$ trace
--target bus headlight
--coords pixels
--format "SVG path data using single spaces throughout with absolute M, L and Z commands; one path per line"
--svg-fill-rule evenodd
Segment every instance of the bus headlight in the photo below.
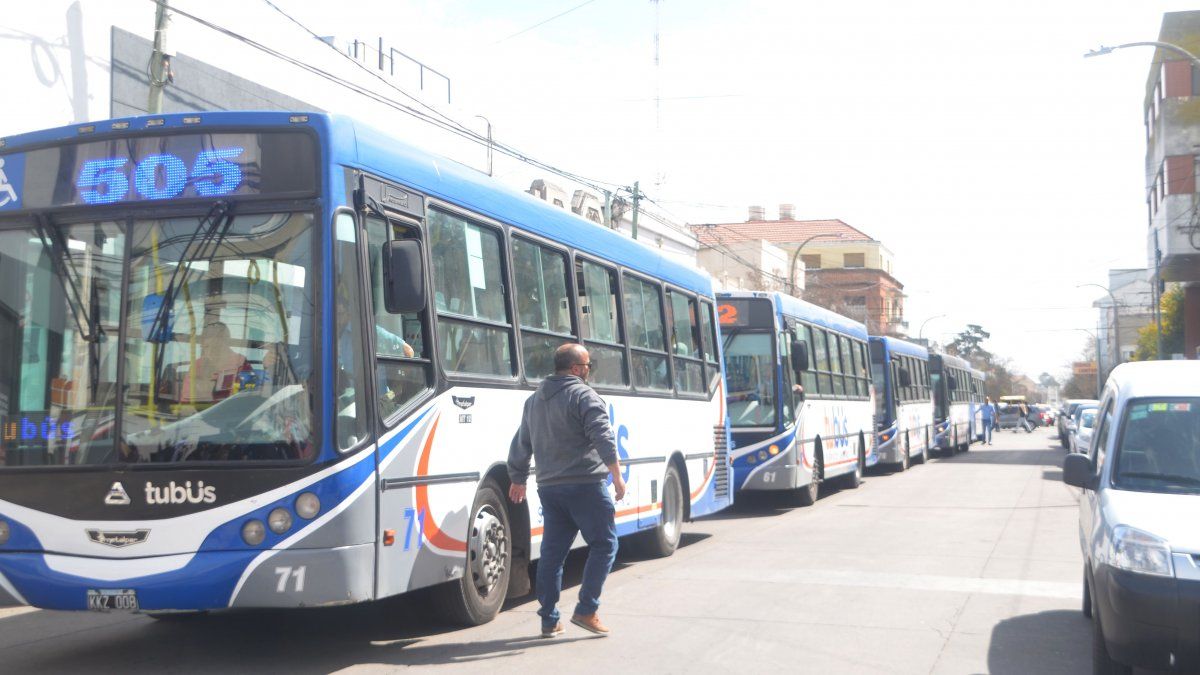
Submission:
M 295 507 L 297 514 L 302 518 L 309 520 L 315 517 L 320 512 L 320 503 L 319 498 L 313 493 L 307 492 L 302 494 L 296 499 Z
M 268 525 L 272 532 L 278 534 L 282 534 L 286 532 L 291 528 L 293 520 L 291 514 L 287 509 L 280 507 L 271 511 L 267 519 Z
M 0 545 L 3 545 L 7 543 L 10 537 L 11 531 L 9 524 L 5 520 L 0 520 Z
M 264 542 L 266 529 L 262 521 L 256 520 L 250 520 L 245 523 L 242 529 L 243 540 L 249 545 L 256 546 Z

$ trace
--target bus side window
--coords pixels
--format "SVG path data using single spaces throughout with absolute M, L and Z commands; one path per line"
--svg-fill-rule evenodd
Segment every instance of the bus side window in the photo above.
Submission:
M 626 387 L 629 381 L 626 366 L 626 355 L 617 299 L 617 286 L 616 275 L 613 270 L 587 260 L 577 260 L 576 267 L 580 334 L 594 364 L 590 374 L 590 381 L 599 385 Z
M 431 210 L 427 216 L 437 315 L 439 361 L 447 372 L 475 374 L 511 378 L 515 373 L 512 351 L 512 326 L 508 315 L 501 236 L 495 229 L 472 222 L 461 216 L 438 210 Z
M 846 394 L 846 388 L 843 374 L 845 370 L 841 363 L 841 352 L 839 344 L 843 338 L 833 333 L 828 333 L 828 344 L 827 348 L 832 378 L 833 392 L 835 396 L 844 397 Z
M 709 302 L 703 300 L 700 304 L 701 339 L 703 350 L 703 356 L 707 366 L 708 377 L 706 378 L 707 386 L 711 387 L 721 372 L 716 350 L 715 323 L 713 319 L 713 305 Z
M 810 366 L 809 370 L 803 372 L 802 383 L 807 398 L 819 398 L 824 391 L 819 385 L 819 379 L 816 371 L 820 368 L 816 355 L 816 332 L 809 324 L 798 324 L 797 337 L 809 346 L 809 358 Z
M 634 386 L 643 388 L 667 390 L 671 388 L 668 372 L 661 293 L 658 286 L 635 277 L 624 275 L 624 298 L 632 355 L 631 368 Z
M 512 237 L 516 310 L 521 328 L 521 344 L 525 376 L 535 382 L 555 373 L 553 361 L 555 350 L 563 344 L 577 341 L 572 326 L 572 315 L 567 284 L 567 259 L 562 253 L 519 237 Z
M 679 392 L 699 393 L 705 391 L 705 386 L 698 334 L 699 328 L 696 301 L 680 292 L 672 290 L 667 292 L 671 319 L 672 349 L 675 386 Z

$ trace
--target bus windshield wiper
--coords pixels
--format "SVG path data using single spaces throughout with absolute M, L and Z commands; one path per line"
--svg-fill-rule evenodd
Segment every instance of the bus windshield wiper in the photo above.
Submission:
M 71 252 L 60 229 L 50 223 L 47 217 L 41 214 L 35 214 L 35 229 L 43 246 L 48 253 L 55 273 L 59 278 L 64 290 L 64 294 L 73 319 L 82 340 L 86 342 L 98 342 L 102 331 L 98 321 L 93 323 L 84 304 L 80 288 L 82 277 L 75 265 Z
M 221 243 L 227 234 L 233 222 L 233 206 L 227 201 L 217 201 L 209 210 L 197 225 L 183 251 L 183 255 L 177 263 L 165 288 L 148 334 L 148 342 L 164 342 L 164 332 L 178 285 L 181 280 L 186 280 L 193 263 L 202 258 L 208 262 L 215 255 Z M 210 250 L 205 254 L 206 248 Z
M 1149 472 L 1119 472 L 1118 478 L 1129 478 L 1148 479 L 1193 486 L 1200 485 L 1200 478 L 1176 474 L 1159 473 Z

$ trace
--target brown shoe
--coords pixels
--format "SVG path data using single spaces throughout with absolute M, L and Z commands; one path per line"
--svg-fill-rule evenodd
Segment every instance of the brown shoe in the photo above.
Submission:
M 562 634 L 565 630 L 560 620 L 552 627 L 547 627 L 543 626 L 541 633 L 541 637 L 546 638 L 552 638 Z
M 586 615 L 579 615 L 577 614 L 572 616 L 571 623 L 580 627 L 592 633 L 602 636 L 607 636 L 610 630 L 599 621 L 598 614 Z

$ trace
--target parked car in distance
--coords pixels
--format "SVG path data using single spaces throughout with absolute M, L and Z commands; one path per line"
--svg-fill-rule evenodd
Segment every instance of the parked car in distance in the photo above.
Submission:
M 1078 420 L 1075 424 L 1074 432 L 1071 437 L 1071 444 L 1070 451 L 1074 453 L 1087 453 L 1094 428 L 1098 408 L 1090 406 L 1082 406 L 1077 410 Z
M 1064 449 L 1070 449 L 1068 427 L 1074 413 L 1079 405 L 1086 403 L 1091 404 L 1095 404 L 1099 401 L 1092 399 L 1069 399 L 1064 402 L 1057 418 L 1057 429 L 1060 443 Z
M 1083 614 L 1092 619 L 1094 673 L 1130 672 L 1133 667 L 1180 672 L 1200 672 L 1200 528 L 1195 527 L 1200 520 L 1200 361 L 1154 361 L 1121 364 L 1113 370 L 1104 388 L 1089 453 L 1067 455 L 1063 463 L 1063 482 L 1082 489 L 1079 505 L 1079 531 L 1083 559 Z
M 1019 417 L 1020 415 L 1019 406 L 1012 404 L 1001 404 L 998 408 L 998 413 L 997 424 L 999 429 L 1015 429 L 1019 428 Z
M 1036 417 L 1037 421 L 1037 426 L 1051 426 L 1054 422 L 1054 416 L 1050 406 L 1041 404 L 1032 406 L 1034 412 L 1030 417 Z

